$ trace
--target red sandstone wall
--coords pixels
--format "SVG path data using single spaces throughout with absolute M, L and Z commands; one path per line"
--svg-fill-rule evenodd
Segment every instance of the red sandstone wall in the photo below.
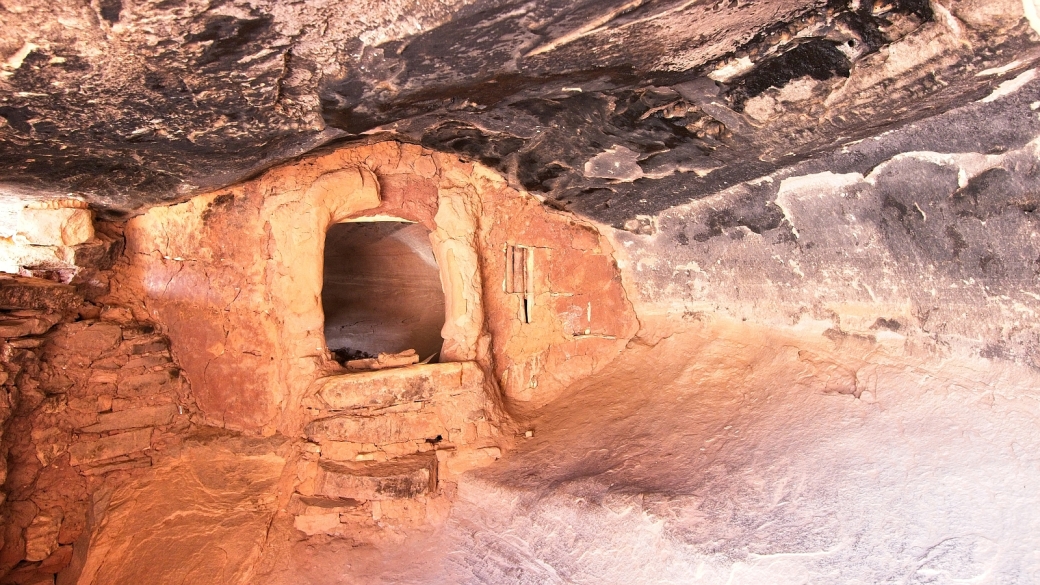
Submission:
M 148 312 L 168 334 L 207 424 L 270 435 L 280 429 L 290 434 L 303 423 L 300 401 L 308 385 L 328 366 L 323 337 L 320 298 L 324 229 L 331 222 L 378 203 L 374 178 L 356 169 L 331 168 L 303 164 L 274 171 L 257 180 L 167 208 L 157 208 L 127 223 L 127 254 L 118 267 L 114 295 Z
M 481 288 L 494 373 L 511 405 L 525 409 L 545 404 L 573 381 L 597 371 L 614 357 L 638 329 L 638 322 L 627 298 L 610 244 L 594 226 L 571 215 L 550 210 L 533 197 L 508 187 L 490 171 L 439 153 L 431 154 L 405 144 L 398 155 L 384 161 L 367 154 L 363 148 L 350 152 L 354 161 L 372 163 L 381 185 L 381 205 L 360 215 L 389 215 L 420 222 L 432 229 L 436 229 L 437 198 L 461 177 L 477 192 L 473 205 L 479 205 L 475 243 L 479 250 Z M 523 296 L 504 293 L 506 248 L 509 244 L 534 248 L 534 312 L 531 324 L 521 319 Z M 377 145 L 381 149 L 393 143 Z

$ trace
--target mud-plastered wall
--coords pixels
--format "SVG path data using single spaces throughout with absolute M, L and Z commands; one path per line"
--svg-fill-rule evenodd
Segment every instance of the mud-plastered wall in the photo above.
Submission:
M 206 422 L 249 432 L 296 434 L 306 421 L 301 404 L 315 380 L 339 370 L 324 344 L 321 300 L 324 233 L 331 223 L 365 217 L 396 218 L 422 223 L 429 228 L 446 298 L 443 361 L 477 361 L 493 376 L 489 394 L 495 404 L 536 405 L 546 403 L 574 379 L 596 370 L 614 357 L 637 328 L 608 242 L 590 225 L 547 209 L 533 197 L 509 188 L 500 177 L 482 167 L 415 146 L 387 142 L 336 150 L 275 169 L 253 181 L 169 207 L 155 208 L 128 222 L 126 254 L 113 289 L 126 304 L 135 305 L 160 324 L 169 337 Z M 515 246 L 532 250 L 526 288 L 518 294 L 504 291 L 506 255 Z
M 335 169 L 333 173 L 305 167 L 294 173 L 276 172 L 264 179 L 167 208 L 156 208 L 126 224 L 126 261 L 119 266 L 114 292 L 141 307 L 169 333 L 206 421 L 219 427 L 274 433 L 283 408 L 298 403 L 303 390 L 323 365 L 324 349 L 320 303 L 324 228 L 332 222 L 378 203 L 378 187 L 371 173 L 357 168 Z
M 494 340 L 496 373 L 512 399 L 525 408 L 534 408 L 549 402 L 561 390 L 581 378 L 598 371 L 611 360 L 638 328 L 612 255 L 612 248 L 595 227 L 570 215 L 549 210 L 532 197 L 500 197 L 492 213 L 482 220 L 482 237 L 484 245 L 484 277 L 487 284 L 488 326 Z

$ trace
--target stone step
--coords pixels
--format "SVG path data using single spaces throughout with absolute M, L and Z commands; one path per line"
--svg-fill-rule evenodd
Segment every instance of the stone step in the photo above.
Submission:
M 384 462 L 374 462 L 338 463 L 323 461 L 319 464 L 319 470 L 315 480 L 315 494 L 329 498 L 348 499 L 370 501 L 405 499 L 436 491 L 437 485 L 437 459 L 434 452 L 411 455 Z
M 355 510 L 363 505 L 363 501 L 347 498 L 332 498 L 317 496 L 305 496 L 293 493 L 288 508 L 289 512 L 295 515 L 314 515 L 334 513 L 347 513 Z
M 483 372 L 474 361 L 424 365 L 330 377 L 319 381 L 318 401 L 322 403 L 320 410 L 327 415 L 308 424 L 305 430 L 308 439 L 316 444 L 331 441 L 381 445 L 417 441 L 449 440 L 449 436 L 463 436 L 466 430 L 472 431 L 477 423 L 486 419 Z
M 329 441 L 338 441 L 379 445 L 414 441 L 433 440 L 438 436 L 447 437 L 449 430 L 438 415 L 432 411 L 420 411 L 418 412 L 405 412 L 379 416 L 340 416 L 314 421 L 307 426 L 305 432 L 310 441 L 318 443 Z
M 343 374 L 319 379 L 317 393 L 324 403 L 324 410 L 343 410 L 385 408 L 405 403 L 430 400 L 436 395 L 449 396 L 463 392 L 483 393 L 483 372 L 475 362 L 453 362 L 412 366 L 367 372 Z

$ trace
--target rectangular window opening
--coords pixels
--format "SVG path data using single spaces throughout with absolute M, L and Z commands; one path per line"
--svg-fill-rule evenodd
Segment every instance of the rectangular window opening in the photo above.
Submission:
M 520 295 L 522 304 L 522 321 L 527 324 L 532 323 L 534 298 L 533 291 L 534 256 L 532 248 L 520 245 L 506 245 L 506 270 L 504 288 L 506 293 Z

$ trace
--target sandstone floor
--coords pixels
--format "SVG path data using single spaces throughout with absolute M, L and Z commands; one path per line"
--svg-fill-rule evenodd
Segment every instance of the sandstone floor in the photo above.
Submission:
M 812 347 L 796 338 L 781 338 L 744 325 L 695 322 L 672 334 L 642 335 L 611 366 L 544 408 L 525 426 L 535 433 L 495 465 L 467 476 L 460 484 L 458 499 L 445 525 L 393 546 L 354 548 L 332 544 L 296 547 L 293 571 L 280 574 L 296 583 L 590 583 L 822 584 L 935 583 L 1040 583 L 1040 381 L 1034 372 L 989 364 L 891 358 L 861 346 Z

